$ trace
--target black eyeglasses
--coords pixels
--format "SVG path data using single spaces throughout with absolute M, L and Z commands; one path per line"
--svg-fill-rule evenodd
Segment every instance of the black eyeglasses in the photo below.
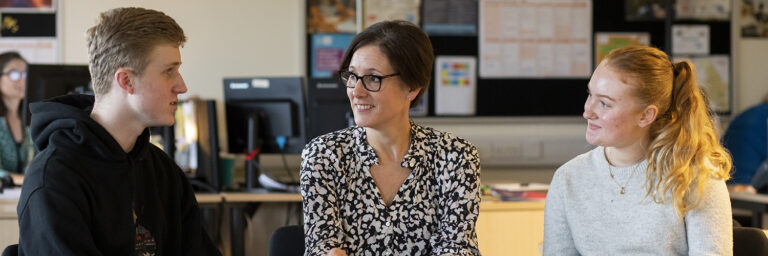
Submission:
M 371 92 L 376 92 L 380 91 L 382 79 L 400 75 L 397 73 L 383 76 L 373 75 L 366 75 L 360 76 L 348 71 L 343 70 L 338 72 L 342 82 L 345 83 L 347 88 L 355 88 L 358 80 L 361 80 L 364 88 Z
M 2 74 L 3 75 L 8 75 L 10 80 L 15 81 L 17 81 L 21 79 L 22 78 L 26 79 L 27 75 L 27 72 L 25 71 L 10 71 Z

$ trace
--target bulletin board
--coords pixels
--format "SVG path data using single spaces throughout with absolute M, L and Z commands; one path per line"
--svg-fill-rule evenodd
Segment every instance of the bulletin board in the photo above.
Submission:
M 28 62 L 38 64 L 54 64 L 60 62 L 61 50 L 61 42 L 57 32 L 59 28 L 60 18 L 57 14 L 59 1 L 55 0 L 42 1 L 22 0 L 15 1 L 0 1 L 0 52 L 11 51 L 19 52 Z
M 711 87 L 718 89 L 711 92 L 704 88 L 707 93 L 713 95 L 714 101 L 711 105 L 718 114 L 730 114 L 732 107 L 732 41 L 731 30 L 732 0 L 698 1 L 710 6 L 698 6 L 696 1 L 650 0 L 592 0 L 588 16 L 590 38 L 586 72 L 580 71 L 575 75 L 512 76 L 508 77 L 484 76 L 480 60 L 483 28 L 480 24 L 483 18 L 481 10 L 485 0 L 420 0 L 420 17 L 415 18 L 430 37 L 436 57 L 467 56 L 478 57 L 475 100 L 474 116 L 581 116 L 590 74 L 595 68 L 600 49 L 605 51 L 603 39 L 606 35 L 621 42 L 621 37 L 627 37 L 629 41 L 647 43 L 664 51 L 674 59 L 688 59 L 699 65 L 708 65 L 699 70 L 700 81 L 708 78 L 713 81 L 724 81 Z M 708 30 L 706 52 L 673 53 L 673 38 L 677 38 L 678 49 L 696 46 L 699 40 L 686 45 L 683 31 L 697 31 L 703 26 Z M 424 112 L 426 116 L 458 116 L 436 113 L 434 78 L 424 101 L 428 103 Z M 470 17 L 476 21 L 474 29 L 464 20 L 450 20 L 436 25 L 430 21 L 446 19 L 433 16 L 436 10 L 461 18 Z M 341 1 L 350 6 L 349 10 L 363 10 L 355 6 L 366 1 Z M 312 39 L 317 33 L 307 32 L 308 52 L 312 52 Z M 308 77 L 312 77 L 313 63 L 312 56 L 307 56 Z M 505 0 L 511 2 L 540 3 L 545 4 L 553 1 L 519 0 Z M 474 15 L 467 15 L 467 4 L 475 5 Z M 509 25 L 498 31 L 506 31 Z M 542 15 L 531 15 L 534 19 Z M 673 36 L 673 30 L 680 33 Z M 713 75 L 716 70 L 721 73 Z M 608 45 L 616 43 L 609 41 Z

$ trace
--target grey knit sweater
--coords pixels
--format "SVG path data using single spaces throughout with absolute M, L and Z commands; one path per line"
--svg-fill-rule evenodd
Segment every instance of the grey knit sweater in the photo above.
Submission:
M 729 195 L 724 181 L 712 179 L 708 184 L 701 203 L 697 208 L 690 210 L 684 218 L 678 217 L 669 194 L 663 204 L 655 203 L 651 197 L 646 197 L 646 190 L 644 186 L 646 161 L 631 166 L 620 168 L 612 167 L 615 180 L 610 177 L 608 164 L 603 153 L 603 147 L 598 147 L 593 150 L 576 157 L 559 168 L 554 175 L 546 200 L 544 242 L 544 255 L 732 255 L 732 219 Z M 620 194 L 621 185 L 625 187 L 626 193 Z

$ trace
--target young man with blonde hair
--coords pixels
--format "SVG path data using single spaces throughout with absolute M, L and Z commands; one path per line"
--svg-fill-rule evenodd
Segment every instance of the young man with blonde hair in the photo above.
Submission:
M 187 88 L 179 72 L 181 61 L 179 49 L 186 40 L 183 30 L 174 20 L 161 12 L 139 8 L 118 8 L 102 13 L 98 23 L 87 31 L 89 61 L 93 88 L 96 96 L 70 95 L 31 105 L 32 117 L 32 136 L 40 152 L 28 169 L 18 207 L 20 230 L 19 254 L 32 255 L 220 255 L 203 228 L 201 214 L 191 187 L 177 165 L 159 149 L 149 144 L 149 131 L 147 127 L 172 125 L 179 94 L 186 92 Z

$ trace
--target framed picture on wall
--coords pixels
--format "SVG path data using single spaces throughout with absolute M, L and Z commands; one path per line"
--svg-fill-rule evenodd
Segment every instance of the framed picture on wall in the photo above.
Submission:
M 52 0 L 0 0 L 0 19 L 2 22 L 0 28 L 0 52 L 11 51 L 19 52 L 29 63 L 46 64 L 58 63 L 60 58 L 60 43 L 57 23 L 59 22 L 59 18 L 56 12 L 58 1 Z
M 51 13 L 55 12 L 56 8 L 56 0 L 0 0 L 0 12 L 21 12 L 25 13 L 44 12 Z
M 741 28 L 741 35 L 745 38 L 768 38 L 768 0 L 741 0 L 740 18 Z
M 356 0 L 309 0 L 307 3 L 307 33 L 356 33 Z
M 687 60 L 694 64 L 699 85 L 706 94 L 709 100 L 710 106 L 716 113 L 729 113 L 731 109 L 730 66 L 730 58 L 726 55 L 710 55 L 706 56 L 687 56 L 683 57 L 679 56 L 674 57 L 674 61 Z
M 666 18 L 667 14 L 665 0 L 625 0 L 625 17 L 626 21 L 651 21 L 655 20 L 662 21 Z

